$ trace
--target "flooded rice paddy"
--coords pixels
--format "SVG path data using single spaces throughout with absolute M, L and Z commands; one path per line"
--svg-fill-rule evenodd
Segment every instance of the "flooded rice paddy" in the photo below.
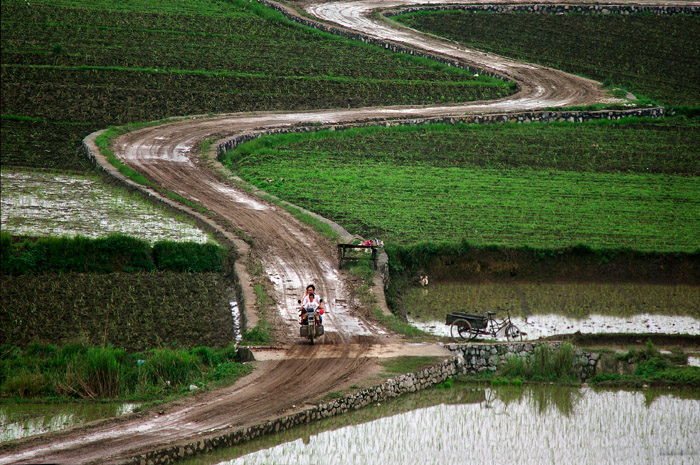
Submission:
M 530 316 L 526 320 L 517 316 L 510 319 L 524 334 L 523 340 L 533 340 L 554 335 L 572 334 L 578 332 L 585 334 L 613 334 L 618 333 L 641 334 L 681 334 L 700 335 L 700 319 L 690 317 L 642 314 L 624 318 L 604 315 L 592 315 L 584 319 L 577 319 L 555 314 Z M 432 321 L 424 322 L 409 318 L 409 322 L 418 328 L 432 334 L 440 336 L 450 336 L 450 326 L 446 325 L 444 321 Z M 482 339 L 498 339 L 505 340 L 505 337 L 496 338 L 489 335 L 477 337 Z
M 553 335 L 581 332 L 585 334 L 614 333 L 648 334 L 652 333 L 700 335 L 700 286 L 686 285 L 668 285 L 633 283 L 497 283 L 475 284 L 447 282 L 443 283 L 432 283 L 427 287 L 410 289 L 404 297 L 404 301 L 409 321 L 417 327 L 432 334 L 443 336 L 450 336 L 450 327 L 445 324 L 446 313 L 457 311 L 479 314 L 489 311 L 496 311 L 497 320 L 506 316 L 505 308 L 510 310 L 513 322 L 527 335 L 524 339 L 536 339 Z
M 404 464 L 408 463 L 437 464 L 457 463 L 466 464 L 700 464 L 700 393 L 696 391 L 668 390 L 620 391 L 565 387 L 555 385 L 488 387 L 456 383 L 452 387 L 438 388 L 406 396 L 343 416 L 308 425 L 199 458 L 187 463 L 232 465 L 255 464 L 306 464 L 327 463 L 350 464 Z
M 0 443 L 48 432 L 60 430 L 99 419 L 118 416 L 133 412 L 137 404 L 112 403 L 100 404 L 81 403 L 75 404 L 37 404 L 33 403 L 19 404 L 8 404 L 0 404 Z
M 30 171 L 4 170 L 0 173 L 2 186 L 0 201 L 2 230 L 20 236 L 64 236 L 73 237 L 79 235 L 91 238 L 103 237 L 113 233 L 127 234 L 153 243 L 160 240 L 189 241 L 205 243 L 214 239 L 185 217 L 176 217 L 172 214 L 147 202 L 138 195 L 105 183 L 97 176 Z

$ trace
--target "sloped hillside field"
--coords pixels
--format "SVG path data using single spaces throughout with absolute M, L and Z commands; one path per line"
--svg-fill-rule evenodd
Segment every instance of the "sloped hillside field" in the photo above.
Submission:
M 248 1 L 188 0 L 174 4 L 168 0 L 116 2 L 7 0 L 0 7 L 2 15 L 2 140 L 0 160 L 5 165 L 78 169 L 90 167 L 78 152 L 81 137 L 106 126 L 184 115 L 259 110 L 300 109 L 455 102 L 498 97 L 513 93 L 510 85 L 487 78 L 477 78 L 467 72 L 333 37 L 283 20 L 279 14 Z
M 613 122 L 478 126 L 470 125 L 364 129 L 307 134 L 270 136 L 240 146 L 226 158 L 236 172 L 262 189 L 335 220 L 354 233 L 402 244 L 465 240 L 474 245 L 526 246 L 549 249 L 584 244 L 596 248 L 631 248 L 650 251 L 691 252 L 698 248 L 697 233 L 700 229 L 700 124 L 695 120 L 673 119 L 660 121 L 636 120 Z
M 457 41 L 476 48 L 586 76 L 601 82 L 623 86 L 634 93 L 649 97 L 668 105 L 700 105 L 700 51 L 696 45 L 700 28 L 700 17 L 696 15 L 612 14 L 548 14 L 544 13 L 486 14 L 458 11 L 440 12 L 422 12 L 394 17 L 399 21 L 411 27 Z M 643 40 L 639 40 L 643 30 Z

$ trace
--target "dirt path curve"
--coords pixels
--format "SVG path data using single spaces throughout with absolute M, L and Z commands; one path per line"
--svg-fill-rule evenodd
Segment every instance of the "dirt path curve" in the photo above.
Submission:
M 500 74 L 517 82 L 521 90 L 516 95 L 496 101 L 429 107 L 397 107 L 279 113 L 252 113 L 192 118 L 129 133 L 118 140 L 115 147 L 117 156 L 157 184 L 203 206 L 216 215 L 216 226 L 235 241 L 235 229 L 242 231 L 255 243 L 252 249 L 274 286 L 274 295 L 280 319 L 284 322 L 290 347 L 284 359 L 259 362 L 255 373 L 226 389 L 204 393 L 166 408 L 160 413 L 149 413 L 112 421 L 102 422 L 16 442 L 0 451 L 0 463 L 118 463 L 149 450 L 211 436 L 269 419 L 302 406 L 304 394 L 310 390 L 321 393 L 344 388 L 376 372 L 376 355 L 387 352 L 372 347 L 390 340 L 383 330 L 362 318 L 353 305 L 349 288 L 336 266 L 335 250 L 329 243 L 281 209 L 252 195 L 227 181 L 196 153 L 196 148 L 205 139 L 221 141 L 240 135 L 269 129 L 312 124 L 338 124 L 399 118 L 457 116 L 472 112 L 495 113 L 604 102 L 607 98 L 597 83 L 561 72 L 467 49 L 450 42 L 405 29 L 396 30 L 372 18 L 372 10 L 415 4 L 413 0 L 374 0 L 359 2 L 310 3 L 304 9 L 311 15 L 369 35 L 433 51 Z M 314 282 L 327 302 L 328 312 L 324 322 L 327 328 L 326 345 L 319 347 L 300 346 L 296 342 L 296 301 L 306 284 Z M 438 347 L 419 347 L 421 353 L 444 354 Z M 435 4 L 441 0 L 419 2 Z

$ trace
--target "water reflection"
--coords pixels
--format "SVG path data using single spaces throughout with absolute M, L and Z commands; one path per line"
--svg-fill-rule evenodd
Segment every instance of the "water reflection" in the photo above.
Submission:
M 334 429 L 288 438 L 281 445 L 282 436 L 266 439 L 280 444 L 226 461 L 219 456 L 220 463 L 233 465 L 252 464 L 380 463 L 387 464 L 423 463 L 430 464 L 462 463 L 467 464 L 600 464 L 604 463 L 627 464 L 655 463 L 700 464 L 700 392 L 662 391 L 635 392 L 619 391 L 599 391 L 588 388 L 577 389 L 552 385 L 525 388 L 517 387 L 467 389 L 463 384 L 442 396 L 441 403 Z M 229 458 L 242 454 L 239 448 L 229 452 Z M 382 410 L 371 406 L 370 411 Z
M 512 318 L 513 323 L 517 325 L 527 336 L 523 339 L 534 340 L 544 337 L 561 334 L 572 334 L 576 332 L 587 334 L 610 333 L 624 333 L 645 334 L 652 333 L 675 334 L 687 334 L 696 335 L 700 334 L 700 319 L 687 316 L 674 316 L 645 314 L 626 317 L 620 317 L 601 315 L 592 315 L 583 319 L 577 319 L 555 314 L 535 315 L 528 317 L 526 322 L 523 318 Z M 424 322 L 409 318 L 409 322 L 421 330 L 440 336 L 450 336 L 450 327 L 443 322 L 434 321 Z M 492 339 L 491 336 L 480 336 L 481 339 L 486 338 Z
M 1 429 L 0 443 L 30 436 L 63 429 L 103 418 L 117 416 L 133 412 L 138 404 L 45 404 L 27 403 L 25 404 L 7 404 L 0 406 L 0 431 Z

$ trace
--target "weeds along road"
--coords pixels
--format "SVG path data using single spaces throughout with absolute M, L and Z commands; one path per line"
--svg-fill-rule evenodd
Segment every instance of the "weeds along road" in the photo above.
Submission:
M 498 113 L 597 103 L 610 101 L 598 83 L 554 70 L 473 50 L 405 28 L 395 28 L 374 17 L 373 10 L 420 4 L 438 4 L 442 1 L 381 0 L 365 2 L 304 3 L 303 10 L 321 20 L 374 37 L 429 51 L 497 74 L 517 82 L 520 91 L 501 100 L 454 105 L 326 110 L 288 113 L 252 113 L 190 118 L 128 133 L 116 141 L 115 153 L 121 160 L 160 186 L 206 208 L 214 216 L 205 219 L 236 244 L 244 257 L 250 255 L 260 261 L 274 288 L 274 297 L 279 314 L 278 322 L 286 336 L 286 354 L 278 359 L 258 362 L 258 370 L 231 387 L 205 393 L 163 408 L 162 412 L 150 412 L 13 442 L 0 447 L 0 463 L 119 463 L 144 452 L 215 436 L 300 409 L 308 392 L 322 393 L 345 388 L 376 372 L 376 358 L 367 354 L 387 352 L 371 348 L 390 339 L 380 328 L 363 318 L 354 306 L 350 288 L 337 268 L 334 246 L 280 208 L 236 186 L 218 171 L 215 160 L 200 156 L 196 148 L 206 139 L 221 142 L 243 134 L 308 125 L 327 125 L 414 118 L 458 116 L 468 113 Z M 327 303 L 325 344 L 317 347 L 299 345 L 296 302 L 307 283 L 315 283 Z M 239 230 L 252 240 L 252 249 L 237 237 Z M 445 354 L 436 347 L 423 347 L 421 353 Z M 244 289 L 249 290 L 244 270 L 240 265 Z M 85 140 L 95 153 L 94 135 Z M 104 166 L 118 177 L 122 177 L 103 160 Z M 629 2 L 669 5 L 673 2 Z M 451 0 L 450 4 L 495 2 L 463 2 Z M 693 2 L 677 2 L 684 5 L 700 5 Z

